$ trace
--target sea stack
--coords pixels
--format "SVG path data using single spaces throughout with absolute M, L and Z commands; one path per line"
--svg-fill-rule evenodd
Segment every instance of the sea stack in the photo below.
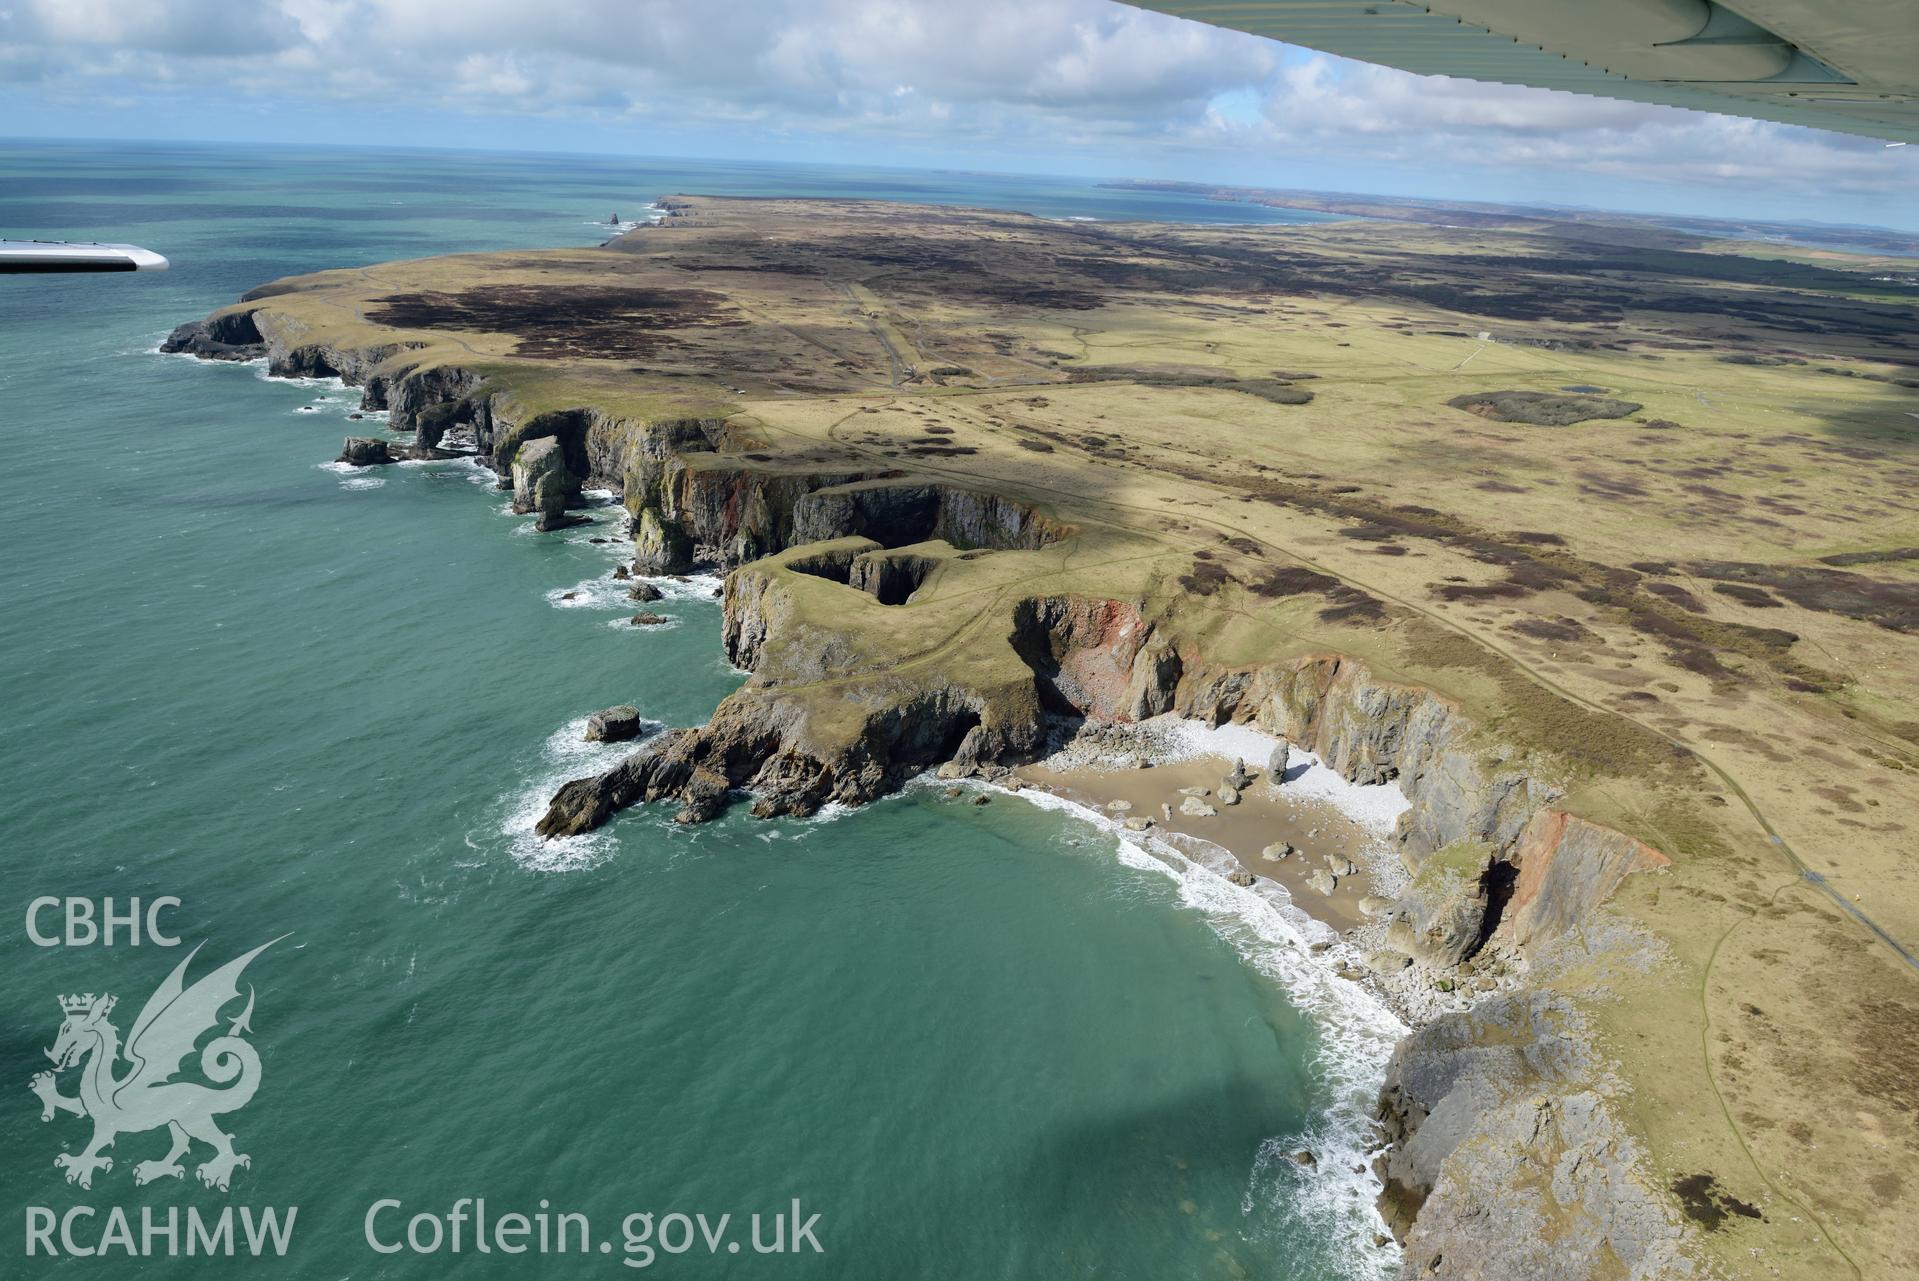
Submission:
M 537 528 L 545 532 L 567 524 L 566 508 L 575 487 L 568 471 L 562 446 L 557 438 L 549 436 L 529 441 L 521 445 L 512 462 L 513 511 L 522 514 L 538 512 Z
M 357 437 L 346 437 L 342 452 L 337 461 L 355 466 L 365 466 L 387 464 L 395 461 L 386 441 L 377 438 Z

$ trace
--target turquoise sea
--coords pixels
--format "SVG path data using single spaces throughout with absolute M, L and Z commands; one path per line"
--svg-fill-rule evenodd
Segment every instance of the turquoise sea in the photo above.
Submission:
M 743 678 L 722 660 L 710 582 L 674 588 L 671 629 L 634 630 L 602 581 L 620 552 L 613 507 L 595 525 L 541 537 L 466 463 L 408 465 L 355 476 L 330 468 L 358 394 L 153 353 L 167 329 L 282 274 L 448 251 L 596 243 L 594 222 L 670 191 L 849 195 L 1004 206 L 1060 217 L 1246 220 L 1275 212 L 1040 178 L 597 158 L 238 148 L 0 145 L 0 234 L 136 241 L 172 258 L 158 277 L 0 277 L 0 417 L 9 461 L 0 565 L 0 940 L 0 1276 L 398 1278 L 665 1275 L 836 1278 L 1348 1278 L 1385 1274 L 1355 1150 L 1384 1032 L 1296 959 L 1281 923 L 1203 872 L 1169 873 L 1085 820 L 1008 797 L 977 807 L 925 788 L 830 819 L 678 828 L 642 810 L 555 857 L 525 833 L 555 783 L 618 758 L 578 740 L 587 713 L 626 700 L 665 724 L 697 723 Z M 135 1186 L 134 1166 L 164 1154 L 165 1130 L 122 1134 L 88 1190 L 65 1182 L 54 1156 L 83 1147 L 90 1123 L 62 1113 L 44 1124 L 29 1086 L 62 1024 L 61 994 L 114 992 L 120 1033 L 194 943 L 193 978 L 282 934 L 244 973 L 262 1079 L 254 1101 L 220 1120 L 250 1160 L 223 1193 L 187 1176 Z M 483 1197 L 487 1216 L 587 1215 L 585 1251 L 476 1254 L 469 1210 L 460 1253 L 383 1252 L 368 1241 L 396 1245 L 416 1212 L 439 1215 Z M 139 1247 L 143 1217 L 298 1208 L 285 1257 L 186 1258 L 187 1233 L 131 1258 L 109 1231 L 119 1206 Z M 184 946 L 39 946 L 27 935 L 31 901 L 179 898 L 160 921 Z M 732 1217 L 714 1241 L 683 1234 L 673 1214 Z M 751 1215 L 764 1245 L 784 1215 L 787 1253 L 754 1250 Z

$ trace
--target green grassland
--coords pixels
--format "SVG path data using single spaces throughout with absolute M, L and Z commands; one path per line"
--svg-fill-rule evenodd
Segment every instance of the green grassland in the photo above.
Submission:
M 1644 248 L 1585 238 L 1575 225 L 1481 230 L 1370 222 L 1233 229 L 1068 225 L 1000 213 L 850 203 L 693 199 L 671 220 L 596 249 L 428 259 L 281 282 L 268 304 L 312 341 L 365 349 L 403 343 L 390 362 L 468 367 L 527 415 L 587 405 L 621 417 L 727 419 L 724 449 L 768 468 L 880 467 L 1019 497 L 1074 532 L 1046 549 L 941 562 L 906 605 L 888 607 L 819 576 L 781 571 L 795 608 L 856 645 L 861 670 L 961 664 L 1023 677 L 1003 633 L 1008 602 L 1035 593 L 1134 599 L 1222 666 L 1336 652 L 1460 702 L 1486 737 L 1568 787 L 1570 808 L 1655 844 L 1674 867 L 1628 880 L 1615 909 L 1674 958 L 1658 975 L 1573 966 L 1562 981 L 1589 1004 L 1621 1080 L 1627 1114 L 1662 1181 L 1705 1173 L 1763 1217 L 1727 1216 L 1699 1236 L 1711 1268 L 1732 1276 L 1891 1276 L 1919 1273 L 1909 1222 L 1919 1158 L 1919 973 L 1804 875 L 1811 872 L 1894 941 L 1919 948 L 1919 558 L 1859 557 L 1919 548 L 1919 287 L 1884 281 L 1884 261 Z M 1447 403 L 1472 394 L 1574 389 L 1638 405 L 1624 416 L 1546 427 L 1485 417 Z

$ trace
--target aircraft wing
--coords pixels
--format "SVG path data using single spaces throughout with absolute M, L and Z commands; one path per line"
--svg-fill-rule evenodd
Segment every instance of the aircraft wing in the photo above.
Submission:
M 0 240 L 0 274 L 50 272 L 105 272 L 167 269 L 169 261 L 161 255 L 133 245 L 117 244 Z
M 1912 0 L 1425 0 L 1141 0 L 1142 7 L 1360 60 L 1414 72 L 1562 90 L 1797 124 L 1900 142 L 1919 142 L 1919 5 Z

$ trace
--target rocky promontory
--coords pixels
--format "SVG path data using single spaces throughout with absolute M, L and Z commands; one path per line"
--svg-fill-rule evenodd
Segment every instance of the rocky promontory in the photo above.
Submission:
M 1263 730 L 1359 785 L 1395 783 L 1411 803 L 1392 837 L 1404 888 L 1364 899 L 1371 983 L 1427 982 L 1461 1001 L 1413 1030 L 1396 1052 L 1379 1101 L 1381 1212 L 1404 1247 L 1407 1278 L 1742 1276 L 1761 1254 L 1791 1277 L 1831 1275 L 1834 1233 L 1884 1263 L 1902 1248 L 1876 1195 L 1919 1147 L 1888 1123 L 1904 1096 L 1858 1045 L 1906 1063 L 1919 1003 L 1897 995 L 1898 960 L 1859 921 L 1904 919 L 1860 877 L 1851 913 L 1835 903 L 1836 849 L 1887 872 L 1919 757 L 1900 744 L 1900 583 L 1855 571 L 1732 558 L 1740 537 L 1803 520 L 1808 547 L 1857 538 L 1858 503 L 1798 490 L 1740 513 L 1728 479 L 1794 474 L 1838 448 L 1811 419 L 1778 426 L 1762 462 L 1747 427 L 1701 428 L 1700 402 L 1634 376 L 1629 350 L 1673 384 L 1723 376 L 1723 363 L 1572 296 L 1486 275 L 1486 258 L 1367 247 L 1394 229 L 1330 232 L 1065 226 L 987 212 L 695 199 L 671 236 L 643 229 L 596 249 L 435 259 L 280 281 L 173 335 L 167 349 L 215 359 L 264 359 L 274 374 L 341 377 L 422 451 L 456 440 L 494 469 L 515 510 L 557 529 L 588 487 L 620 495 L 635 547 L 624 577 L 723 572 L 723 648 L 750 677 L 701 724 L 651 732 L 614 769 L 565 783 L 537 825 L 560 841 L 643 804 L 696 824 L 741 804 L 765 818 L 875 800 L 928 770 L 1004 780 L 1066 736 L 1172 715 Z M 1485 315 L 1527 316 L 1528 348 L 1595 367 L 1552 374 L 1550 385 L 1619 387 L 1597 415 L 1523 388 L 1504 366 L 1471 383 L 1446 335 L 1503 324 Z M 1853 699 L 1838 656 L 1870 656 L 1875 692 Z M 1737 563 L 1744 598 L 1700 588 L 1714 565 Z M 1461 399 L 1547 407 L 1552 413 L 1464 413 Z M 1196 802 L 1244 814 L 1230 780 Z M 1699 1212 L 1698 1186 L 1755 1212 Z M 635 724 L 619 707 L 602 714 L 607 742 Z M 1845 769 L 1809 785 L 1809 759 Z M 1311 398 L 1272 392 L 1313 376 Z M 1613 323 L 1607 346 L 1577 327 Z

